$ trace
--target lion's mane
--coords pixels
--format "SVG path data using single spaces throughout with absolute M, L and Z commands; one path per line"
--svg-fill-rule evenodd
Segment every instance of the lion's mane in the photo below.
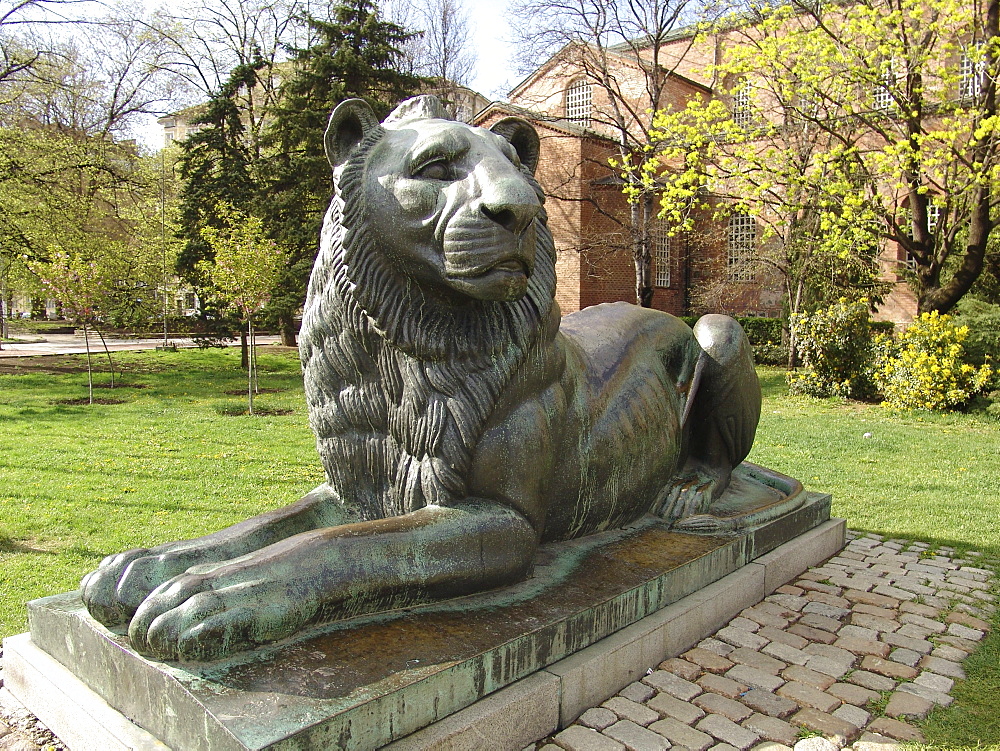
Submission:
M 334 195 L 324 222 L 319 254 L 310 281 L 300 341 L 310 419 L 330 487 L 359 520 L 385 518 L 467 497 L 466 480 L 480 435 L 501 393 L 519 366 L 538 348 L 544 348 L 556 331 L 554 245 L 543 210 L 536 219 L 536 259 L 526 295 L 514 302 L 469 301 L 465 306 L 447 306 L 424 294 L 419 285 L 393 267 L 371 235 L 363 184 L 366 161 L 386 130 L 378 126 L 368 134 L 348 161 L 334 173 Z M 541 198 L 541 191 L 528 171 L 522 171 Z

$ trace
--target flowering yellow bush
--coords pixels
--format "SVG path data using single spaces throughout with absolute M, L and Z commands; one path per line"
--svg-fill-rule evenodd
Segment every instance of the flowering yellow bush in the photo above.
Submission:
M 956 326 L 949 315 L 942 315 L 936 312 L 922 314 L 901 335 L 896 343 L 887 337 L 877 337 L 874 379 L 884 397 L 883 405 L 906 409 L 942 410 L 961 405 L 986 386 L 993 371 L 988 363 L 977 368 L 965 361 L 964 343 L 969 333 L 968 326 Z

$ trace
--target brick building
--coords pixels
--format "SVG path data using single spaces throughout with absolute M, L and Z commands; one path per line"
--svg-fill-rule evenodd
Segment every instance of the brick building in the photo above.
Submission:
M 621 118 L 603 85 L 594 84 L 594 71 L 580 62 L 587 53 L 569 44 L 513 89 L 509 103 L 493 103 L 476 117 L 475 123 L 486 127 L 504 116 L 517 115 L 533 121 L 540 134 L 541 152 L 538 177 L 546 193 L 550 225 L 556 240 L 558 281 L 557 300 L 565 313 L 598 303 L 619 300 L 636 301 L 636 271 L 633 263 L 628 204 L 622 193 L 622 184 L 607 160 L 619 156 L 617 133 L 608 123 Z M 715 311 L 737 314 L 780 315 L 784 296 L 778 279 L 769 277 L 760 264 L 751 263 L 762 235 L 754 216 L 737 214 L 724 221 L 713 221 L 706 211 L 691 232 L 669 237 L 664 224 L 654 219 L 648 223 L 654 292 L 651 306 L 677 315 Z M 708 71 L 732 42 L 725 31 L 704 39 L 680 32 L 659 46 L 654 64 L 651 48 L 622 47 L 602 50 L 602 61 L 627 112 L 637 113 L 651 110 L 645 79 L 653 66 L 666 76 L 656 108 L 682 108 L 692 97 L 724 97 L 736 118 L 747 104 L 720 93 L 730 89 L 732 81 L 714 79 Z M 911 320 L 916 310 L 916 298 L 904 282 L 896 285 L 875 317 L 900 322 Z M 902 282 L 901 269 L 906 255 L 893 243 L 885 246 L 880 260 L 885 280 Z M 631 130 L 642 128 L 633 115 L 626 125 Z

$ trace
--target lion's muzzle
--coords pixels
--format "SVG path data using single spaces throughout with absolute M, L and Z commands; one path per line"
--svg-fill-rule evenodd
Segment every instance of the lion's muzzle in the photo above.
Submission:
M 480 201 L 480 211 L 490 220 L 515 235 L 520 235 L 527 230 L 541 209 L 541 205 L 534 190 L 521 174 L 515 173 L 515 175 L 483 182 L 483 194 Z M 505 165 L 504 169 L 511 169 Z

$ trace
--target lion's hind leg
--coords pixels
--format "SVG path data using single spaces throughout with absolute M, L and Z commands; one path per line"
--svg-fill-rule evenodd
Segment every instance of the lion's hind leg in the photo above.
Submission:
M 701 375 L 692 387 L 695 392 L 689 414 L 690 430 L 689 457 L 707 466 L 723 468 L 730 472 L 744 460 L 751 450 L 760 416 L 762 395 L 753 360 L 751 346 L 740 324 L 726 315 L 704 315 L 694 327 L 695 336 L 703 351 L 698 367 Z
M 671 520 L 709 513 L 710 506 L 728 487 L 733 470 L 744 460 L 751 450 L 760 415 L 761 392 L 753 361 L 751 347 L 741 326 L 731 317 L 715 314 L 703 316 L 694 327 L 694 333 L 701 350 L 692 380 L 684 413 L 684 428 L 687 434 L 687 462 L 657 504 L 659 516 Z

